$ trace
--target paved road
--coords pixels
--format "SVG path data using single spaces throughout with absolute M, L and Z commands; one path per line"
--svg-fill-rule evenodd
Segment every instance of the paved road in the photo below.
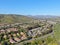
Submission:
M 32 39 L 25 41 L 21 42 L 15 45 L 22 45 L 23 42 L 31 42 L 29 41 L 40 39 L 45 38 L 49 36 L 53 36 L 54 32 L 54 31 L 50 33 L 40 37 Z

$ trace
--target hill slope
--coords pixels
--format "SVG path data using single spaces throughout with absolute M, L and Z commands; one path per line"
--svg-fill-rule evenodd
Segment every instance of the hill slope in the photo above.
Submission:
M 33 19 L 26 16 L 13 14 L 0 14 L 0 23 L 15 23 L 19 22 L 17 23 L 29 22 L 33 20 Z

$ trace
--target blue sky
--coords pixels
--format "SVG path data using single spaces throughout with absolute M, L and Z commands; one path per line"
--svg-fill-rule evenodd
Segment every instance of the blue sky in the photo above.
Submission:
M 60 0 L 0 0 L 0 14 L 17 14 L 30 15 L 60 15 Z

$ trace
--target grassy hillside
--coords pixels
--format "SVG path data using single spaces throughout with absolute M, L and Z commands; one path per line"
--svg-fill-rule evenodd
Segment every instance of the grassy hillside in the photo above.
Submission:
M 55 36 L 58 42 L 60 42 L 60 24 L 56 24 L 54 30 L 55 28 L 54 32 L 55 30 Z
M 13 23 L 20 22 L 20 23 L 32 21 L 33 19 L 25 16 L 12 14 L 0 14 L 0 23 Z

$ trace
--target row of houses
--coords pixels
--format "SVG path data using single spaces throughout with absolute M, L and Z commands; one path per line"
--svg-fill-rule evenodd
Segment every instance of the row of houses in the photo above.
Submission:
M 9 29 L 4 29 L 6 30 L 2 29 L 0 30 L 0 34 L 4 34 L 2 33 L 6 34 L 5 33 L 15 32 L 19 30 L 16 28 L 7 28 Z
M 19 32 L 15 32 L 17 33 L 9 34 L 0 35 L 0 39 L 1 37 L 0 42 L 2 42 L 4 38 L 4 40 L 8 40 L 8 42 L 12 43 L 16 43 L 21 41 L 25 39 L 27 39 L 26 34 L 22 32 L 18 33 Z
M 19 24 L 12 24 L 10 25 L 6 25 L 0 26 L 0 42 L 4 41 L 2 40 L 5 39 L 3 40 L 8 40 L 9 43 L 16 43 L 21 41 L 22 40 L 26 39 L 27 38 L 25 34 L 24 33 L 24 32 L 19 33 L 18 28 L 16 26 L 21 25 Z M 1 42 L 0 44 L 2 45 Z M 7 28 L 6 29 L 6 27 L 7 27 Z M 13 32 L 15 33 L 12 33 Z M 2 34 L 3 34 L 3 35 L 2 36 Z M 15 27 L 14 27 L 14 26 L 15 26 Z
M 9 41 L 10 41 L 10 43 L 16 43 L 21 41 L 25 39 L 27 39 L 26 35 L 22 32 L 20 34 L 18 33 L 17 34 L 12 34 L 12 36 L 10 35 Z M 16 35 L 19 35 L 19 37 L 17 37 Z M 12 36 L 13 36 L 13 37 Z
M 35 37 L 38 35 L 40 36 L 44 35 L 48 33 L 51 33 L 53 30 L 50 24 L 48 25 L 49 24 L 45 25 L 45 26 L 32 29 L 27 32 L 28 34 L 28 36 Z M 50 28 L 51 28 L 51 29 L 50 30 Z

